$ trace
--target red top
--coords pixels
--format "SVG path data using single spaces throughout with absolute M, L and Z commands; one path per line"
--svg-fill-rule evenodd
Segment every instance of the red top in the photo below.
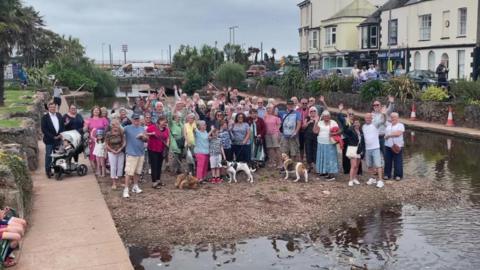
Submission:
M 303 123 L 305 118 L 309 115 L 309 108 L 304 109 L 302 108 L 298 108 L 296 111 L 300 113 L 301 117 L 301 123 Z M 302 128 L 303 130 L 303 127 Z
M 166 147 L 166 144 L 170 134 L 169 128 L 168 130 L 167 126 L 164 130 L 160 130 L 158 126 L 157 125 L 152 123 L 147 127 L 146 132 L 149 133 L 156 133 L 153 135 L 149 136 L 149 138 L 147 142 L 147 149 L 154 152 L 163 152 Z
M 257 117 L 256 123 L 257 135 L 261 135 L 259 136 L 263 139 L 265 137 L 266 133 L 266 127 L 265 123 L 263 119 L 259 117 Z M 254 121 L 251 117 L 249 120 L 250 125 Z

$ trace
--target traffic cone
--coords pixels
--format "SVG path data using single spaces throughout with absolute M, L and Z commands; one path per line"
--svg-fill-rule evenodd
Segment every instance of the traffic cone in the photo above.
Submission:
M 417 120 L 416 117 L 416 110 L 415 103 L 413 103 L 412 106 L 411 114 L 410 119 L 411 121 L 415 121 Z
M 454 122 L 453 117 L 452 107 L 450 105 L 449 107 L 448 116 L 446 126 L 451 127 L 455 126 Z

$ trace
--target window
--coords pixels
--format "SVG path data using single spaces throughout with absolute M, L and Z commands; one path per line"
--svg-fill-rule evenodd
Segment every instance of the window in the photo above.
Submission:
M 443 26 L 442 31 L 442 36 L 443 38 L 447 38 L 449 37 L 450 19 L 450 11 L 444 11 L 442 15 Z
M 375 48 L 377 48 L 378 44 L 378 27 L 376 26 L 364 26 L 366 27 L 362 27 L 362 49 Z
M 419 32 L 420 34 L 419 39 L 422 41 L 426 41 L 430 40 L 431 36 L 431 14 L 429 14 L 425 15 L 419 16 Z
M 317 49 L 318 47 L 318 33 L 317 31 L 313 31 L 313 48 Z
M 441 60 L 442 60 L 447 68 L 449 67 L 449 58 L 448 54 L 444 53 L 445 54 L 442 54 Z
M 377 26 L 372 26 L 369 28 L 370 32 L 370 48 L 376 48 L 377 46 L 378 35 Z
M 325 39 L 325 46 L 332 46 L 336 44 L 336 27 L 329 27 L 325 29 L 325 34 L 326 32 Z
M 414 70 L 418 70 L 421 69 L 421 56 L 419 52 L 416 52 L 414 55 Z
M 458 73 L 458 79 L 462 79 L 465 78 L 465 51 L 463 50 L 459 50 L 457 51 L 458 61 L 457 71 Z
M 428 69 L 432 71 L 435 71 L 435 53 L 432 51 L 430 51 L 428 55 Z
M 369 39 L 368 31 L 368 27 L 362 27 L 362 49 L 366 49 L 369 48 L 368 45 L 368 37 Z
M 395 45 L 397 44 L 398 30 L 398 21 L 396 18 L 395 20 L 391 20 L 389 21 L 388 30 L 388 44 L 391 45 Z
M 467 8 L 462 8 L 458 9 L 458 36 L 460 36 L 461 37 L 466 36 L 467 20 Z

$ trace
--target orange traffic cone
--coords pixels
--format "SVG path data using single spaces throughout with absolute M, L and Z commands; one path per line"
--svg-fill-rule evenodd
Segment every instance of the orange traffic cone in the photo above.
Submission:
M 412 106 L 411 114 L 410 119 L 411 121 L 415 121 L 417 120 L 416 117 L 416 110 L 415 103 L 413 103 Z
M 453 118 L 453 115 L 452 108 L 453 107 L 449 106 L 448 116 L 446 126 L 451 127 L 455 126 Z

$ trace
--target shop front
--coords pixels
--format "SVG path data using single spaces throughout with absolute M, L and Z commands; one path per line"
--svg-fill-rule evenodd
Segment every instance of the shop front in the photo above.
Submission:
M 383 71 L 392 72 L 400 65 L 405 69 L 407 69 L 406 62 L 406 50 L 389 50 L 391 51 L 385 50 L 387 51 L 379 51 L 378 54 L 378 69 Z

